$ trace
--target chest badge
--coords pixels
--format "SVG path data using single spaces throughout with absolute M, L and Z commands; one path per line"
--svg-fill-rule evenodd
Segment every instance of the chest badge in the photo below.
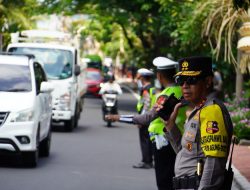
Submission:
M 188 142 L 186 145 L 186 147 L 188 151 L 192 151 L 192 143 Z

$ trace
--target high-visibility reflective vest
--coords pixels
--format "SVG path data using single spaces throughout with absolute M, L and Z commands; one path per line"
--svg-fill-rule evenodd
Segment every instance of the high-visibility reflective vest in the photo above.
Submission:
M 164 133 L 164 129 L 165 125 L 160 117 L 158 117 L 150 123 L 150 125 L 148 129 L 150 135 L 150 139 L 154 141 L 155 135 L 163 135 Z M 181 98 L 182 94 L 180 86 L 172 86 L 165 88 L 155 99 L 155 103 L 158 96 L 162 95 L 166 95 L 169 96 L 173 93 L 174 93 L 176 98 Z M 185 122 L 186 116 L 185 111 L 186 113 L 186 108 L 184 107 L 182 108 L 180 108 L 176 119 L 176 123 L 181 132 L 183 132 L 183 126 Z
M 142 95 L 144 90 L 147 90 L 149 92 L 150 100 L 150 108 L 153 106 L 156 100 L 156 91 L 155 87 L 150 87 L 150 88 L 142 90 L 142 92 L 141 92 L 139 100 L 138 100 L 136 108 L 137 108 L 137 112 L 140 113 L 141 113 L 142 109 L 143 109 L 144 103 L 143 97 Z

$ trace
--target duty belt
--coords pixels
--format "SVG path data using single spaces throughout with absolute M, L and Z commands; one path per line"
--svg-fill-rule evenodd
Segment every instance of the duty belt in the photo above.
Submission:
M 195 175 L 193 176 L 178 177 L 174 177 L 173 180 L 173 188 L 176 189 L 198 189 L 200 180 L 199 176 Z

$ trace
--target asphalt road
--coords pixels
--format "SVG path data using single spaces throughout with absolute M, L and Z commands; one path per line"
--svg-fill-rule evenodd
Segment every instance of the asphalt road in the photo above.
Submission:
M 139 144 L 138 135 L 138 131 L 135 126 L 121 123 L 115 123 L 113 127 L 107 128 L 102 120 L 101 109 L 101 99 L 90 98 L 86 98 L 83 111 L 79 123 L 79 127 L 71 133 L 65 132 L 58 126 L 54 129 L 52 136 L 52 141 L 51 154 L 49 158 L 40 158 L 37 168 L 24 168 L 17 165 L 1 163 L 0 168 L 0 189 L 3 190 L 92 190 L 156 190 L 154 169 L 145 170 L 137 169 L 133 169 L 131 166 L 140 160 Z M 121 114 L 134 113 L 136 101 L 131 94 L 125 92 L 119 99 L 119 108 Z

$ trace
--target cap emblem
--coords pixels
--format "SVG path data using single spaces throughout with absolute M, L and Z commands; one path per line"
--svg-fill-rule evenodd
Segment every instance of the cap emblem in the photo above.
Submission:
M 182 71 L 187 71 L 188 69 L 189 63 L 186 61 L 185 60 L 182 64 Z

